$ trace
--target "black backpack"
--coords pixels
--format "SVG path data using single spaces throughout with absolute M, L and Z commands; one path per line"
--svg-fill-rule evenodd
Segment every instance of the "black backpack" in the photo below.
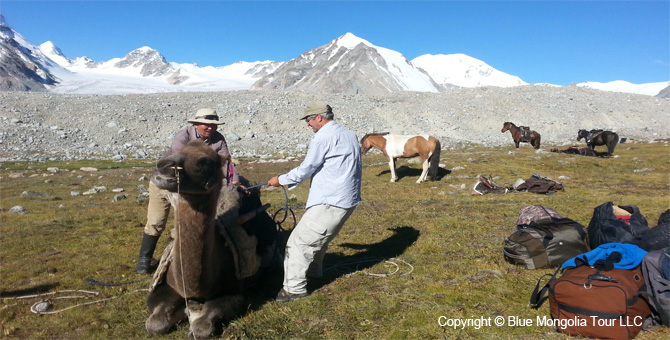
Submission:
M 592 218 L 588 226 L 588 233 L 591 250 L 603 244 L 610 243 L 633 243 L 635 237 L 640 235 L 649 229 L 647 221 L 638 208 L 632 205 L 616 206 L 611 202 L 607 202 L 595 208 Z M 621 211 L 620 215 L 615 214 L 615 209 Z
M 587 235 L 584 226 L 569 218 L 552 218 L 536 222 L 532 221 L 528 224 L 518 226 L 517 230 L 504 240 L 503 254 L 507 262 L 524 266 L 528 269 L 549 268 L 560 266 L 567 260 L 584 253 L 590 251 Z

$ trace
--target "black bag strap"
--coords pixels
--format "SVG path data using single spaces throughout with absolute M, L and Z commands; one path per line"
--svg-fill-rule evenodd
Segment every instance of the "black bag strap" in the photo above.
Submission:
M 538 309 L 541 306 L 545 299 L 545 296 L 550 288 L 550 284 L 556 279 L 556 277 L 561 269 L 560 267 L 552 274 L 545 274 L 539 278 L 537 283 L 531 295 L 529 302 L 529 306 L 534 309 Z M 547 276 L 551 277 L 541 289 L 540 287 L 541 281 Z

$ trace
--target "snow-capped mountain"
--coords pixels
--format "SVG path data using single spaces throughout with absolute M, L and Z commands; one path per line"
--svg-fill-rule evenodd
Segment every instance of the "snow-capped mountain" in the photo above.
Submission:
M 13 30 L 7 24 L 3 15 L 0 13 L 0 90 L 29 91 L 46 91 L 46 86 L 57 83 L 57 79 L 53 71 L 57 73 L 67 72 L 48 58 L 37 48 L 28 42 L 19 34 Z
M 95 61 L 84 56 L 68 59 L 57 46 L 49 41 L 35 47 L 11 28 L 0 13 L 0 91 L 49 91 L 59 93 L 88 94 L 113 94 L 264 89 L 287 89 L 326 93 L 360 93 L 374 94 L 404 91 L 437 92 L 456 87 L 474 87 L 487 86 L 508 87 L 526 85 L 520 78 L 497 70 L 481 61 L 463 54 L 441 55 L 425 54 L 409 62 L 401 53 L 375 45 L 351 33 L 347 33 L 325 45 L 310 50 L 287 62 L 275 61 L 239 62 L 224 67 L 201 66 L 194 64 L 180 64 L 167 61 L 158 51 L 146 46 L 134 50 L 123 57 L 104 61 Z M 670 82 L 639 84 L 617 81 L 608 83 L 587 82 L 575 85 L 607 91 L 628 92 L 654 96 L 669 86 Z
M 575 84 L 577 85 L 575 86 L 595 89 L 603 91 L 633 93 L 654 96 L 661 96 L 661 91 L 670 86 L 670 82 L 660 82 L 640 84 L 635 84 L 625 81 L 617 80 L 619 81 L 614 81 L 605 83 L 597 82 L 587 82 Z
M 373 94 L 403 91 L 438 92 L 440 87 L 424 72 L 413 65 L 399 52 L 376 46 L 350 33 L 346 33 L 328 44 L 312 49 L 285 63 L 274 72 L 260 79 L 253 85 L 251 89 L 290 89 L 324 93 L 361 93 Z
M 444 86 L 454 85 L 460 87 L 478 87 L 487 86 L 510 87 L 525 85 L 528 84 L 519 78 L 497 70 L 482 61 L 463 54 L 437 55 L 426 54 L 415 58 L 411 61 L 414 65 L 424 70 L 437 83 Z
M 269 61 L 251 63 L 247 62 L 240 62 L 224 67 L 203 67 L 193 64 L 181 64 L 167 61 L 162 54 L 152 48 L 145 46 L 132 51 L 122 58 L 115 58 L 108 61 L 96 62 L 86 57 L 81 57 L 71 60 L 64 56 L 62 52 L 50 42 L 46 42 L 39 47 L 44 54 L 63 67 L 71 71 L 73 75 L 65 75 L 59 78 L 59 83 L 51 89 L 52 92 L 63 93 L 98 94 L 149 93 L 162 92 L 211 91 L 222 91 L 248 89 L 255 81 L 277 68 L 282 63 Z

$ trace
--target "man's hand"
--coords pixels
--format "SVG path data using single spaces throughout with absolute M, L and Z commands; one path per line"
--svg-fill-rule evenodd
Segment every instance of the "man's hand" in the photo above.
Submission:
M 269 186 L 278 187 L 282 185 L 279 183 L 278 176 L 274 176 L 268 181 L 267 185 Z

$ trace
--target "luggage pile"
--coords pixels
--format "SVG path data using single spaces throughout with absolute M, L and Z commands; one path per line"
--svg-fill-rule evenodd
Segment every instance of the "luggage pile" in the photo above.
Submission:
M 545 300 L 549 300 L 549 311 L 558 331 L 566 334 L 609 339 L 632 339 L 641 331 L 663 326 L 670 326 L 670 208 L 661 215 L 656 226 L 651 228 L 637 207 L 630 205 L 618 206 L 609 201 L 595 208 L 593 216 L 587 228 L 575 221 L 561 215 L 553 209 L 537 205 L 522 207 L 517 222 L 517 230 L 504 240 L 503 257 L 510 263 L 522 266 L 528 269 L 557 268 L 555 272 L 541 276 L 531 295 L 529 305 L 537 310 Z

